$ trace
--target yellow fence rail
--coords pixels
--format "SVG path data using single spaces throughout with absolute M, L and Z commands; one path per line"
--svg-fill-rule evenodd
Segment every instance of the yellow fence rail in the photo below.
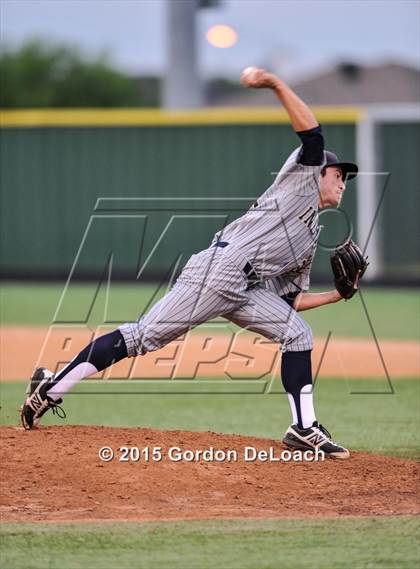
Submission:
M 192 126 L 215 125 L 250 124 L 284 124 L 289 122 L 288 115 L 282 107 L 267 107 L 263 108 L 247 107 L 240 108 L 227 108 L 171 111 L 155 109 L 37 109 L 11 110 L 0 110 L 0 128 L 72 127 L 155 126 Z M 314 107 L 313 110 L 319 122 L 332 124 L 357 123 L 362 119 L 364 114 L 363 109 L 356 107 Z

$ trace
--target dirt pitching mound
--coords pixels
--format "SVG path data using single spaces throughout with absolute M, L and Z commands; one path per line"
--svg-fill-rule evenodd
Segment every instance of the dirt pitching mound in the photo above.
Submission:
M 279 518 L 312 516 L 375 516 L 419 513 L 418 475 L 420 466 L 414 461 L 357 453 L 345 461 L 303 462 L 245 461 L 259 451 L 272 452 L 275 460 L 285 448 L 279 441 L 213 433 L 73 426 L 45 427 L 27 433 L 21 427 L 4 427 L 0 428 L 1 444 L 2 486 L 0 512 L 2 521 L 45 521 L 134 520 L 228 518 Z M 178 452 L 179 447 L 190 457 L 197 450 L 216 451 L 219 459 L 226 453 L 225 461 L 208 461 L 202 456 L 190 463 L 186 457 L 177 462 Z M 120 462 L 123 446 L 149 449 L 149 462 L 144 451 L 138 461 Z M 115 451 L 115 458 L 109 462 L 100 461 L 98 450 L 106 445 Z M 153 447 L 161 447 L 162 460 L 153 461 Z M 131 458 L 137 459 L 135 450 Z

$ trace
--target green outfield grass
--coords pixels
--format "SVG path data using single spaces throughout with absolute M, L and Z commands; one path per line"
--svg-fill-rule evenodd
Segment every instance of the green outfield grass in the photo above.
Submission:
M 116 569 L 227 569 L 307 569 L 412 568 L 418 565 L 419 545 L 415 537 L 419 530 L 419 519 L 412 517 L 395 518 L 377 518 L 306 520 L 277 520 L 166 522 L 159 523 L 77 524 L 6 524 L 1 529 L 1 552 L 2 566 L 8 569 Z
M 418 339 L 420 332 L 420 297 L 417 289 L 374 289 L 366 286 L 362 292 L 366 308 L 376 335 L 380 338 L 411 339 Z M 63 285 L 53 284 L 49 285 L 43 284 L 1 283 L 0 310 L 2 324 L 50 325 L 63 289 Z M 371 337 L 372 333 L 361 298 L 357 295 L 349 302 L 343 302 L 303 313 L 304 317 L 312 325 L 315 335 L 326 336 L 329 331 L 340 336 Z M 116 284 L 111 289 L 108 299 L 108 307 L 107 320 L 112 321 L 124 321 L 136 319 L 138 315 L 153 298 L 156 287 L 152 285 L 128 285 Z M 96 285 L 80 284 L 70 287 L 59 316 L 64 321 L 85 321 L 95 293 Z M 106 293 L 102 289 L 97 297 L 89 317 L 89 323 L 103 322 Z
M 126 427 L 150 427 L 160 429 L 179 429 L 197 431 L 213 431 L 279 439 L 290 422 L 290 413 L 287 398 L 284 394 L 260 395 L 224 395 L 204 394 L 200 395 L 132 394 L 126 392 L 141 389 L 141 384 L 130 382 L 117 384 L 109 382 L 97 383 L 86 382 L 65 397 L 66 423 Z M 330 430 L 337 441 L 352 449 L 412 458 L 420 457 L 420 442 L 418 417 L 420 386 L 416 380 L 397 380 L 393 382 L 394 393 L 389 393 L 389 385 L 379 380 L 351 381 L 320 379 L 315 388 L 315 396 L 318 419 Z M 2 424 L 18 424 L 18 409 L 23 399 L 26 384 L 22 382 L 4 382 L 0 384 L 1 405 L 0 420 Z M 61 420 L 50 414 L 43 419 L 43 424 L 62 424 Z M 355 394 L 351 392 L 364 390 L 368 394 Z M 102 395 L 88 392 L 102 390 Z

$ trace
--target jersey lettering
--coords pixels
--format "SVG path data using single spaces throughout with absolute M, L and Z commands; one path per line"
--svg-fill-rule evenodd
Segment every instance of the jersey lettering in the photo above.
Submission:
M 298 218 L 309 228 L 312 234 L 315 233 L 317 226 L 317 213 L 315 209 L 311 206 L 309 206 Z

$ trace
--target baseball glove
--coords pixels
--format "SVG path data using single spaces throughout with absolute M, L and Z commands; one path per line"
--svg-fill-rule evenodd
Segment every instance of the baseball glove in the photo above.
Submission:
M 365 272 L 368 265 L 368 257 L 365 258 L 360 248 L 350 239 L 343 244 L 337 246 L 333 254 L 330 259 L 332 269 L 334 276 L 334 281 L 336 289 L 343 298 L 350 299 L 357 292 L 359 281 Z

